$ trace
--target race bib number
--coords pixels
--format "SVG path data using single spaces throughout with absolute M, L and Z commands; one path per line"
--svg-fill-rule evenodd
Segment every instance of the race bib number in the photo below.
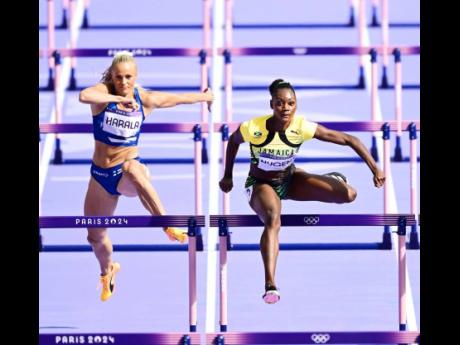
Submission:
M 294 162 L 295 157 L 294 155 L 287 157 L 280 157 L 269 155 L 270 154 L 261 153 L 259 157 L 259 161 L 258 166 L 261 169 L 265 171 L 277 171 L 286 169 L 289 166 Z

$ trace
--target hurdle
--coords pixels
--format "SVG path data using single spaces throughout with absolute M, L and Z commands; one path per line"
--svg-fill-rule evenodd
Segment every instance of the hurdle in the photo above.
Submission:
M 87 333 L 69 334 L 65 333 L 61 334 L 39 334 L 39 345 L 73 344 L 114 344 L 159 345 L 201 345 L 200 339 L 200 335 L 196 333 L 182 333 L 173 332 L 169 333 L 97 333 Z
M 131 51 L 135 57 L 199 57 L 201 82 L 200 80 L 200 86 L 191 88 L 196 91 L 206 89 L 208 86 L 208 75 L 207 58 L 208 50 L 196 48 L 102 48 L 98 49 L 59 49 L 54 52 L 56 66 L 60 61 L 61 57 L 69 57 L 73 58 L 78 56 L 81 57 L 113 57 L 118 51 Z M 204 101 L 201 105 L 201 122 L 206 123 L 209 112 Z M 71 72 L 71 78 L 69 84 L 75 87 L 71 89 L 69 85 L 68 90 L 81 90 L 86 87 L 76 87 L 75 72 L 74 68 Z M 204 164 L 208 162 L 206 143 L 206 138 L 203 138 L 203 151 L 202 156 Z M 168 88 L 164 87 L 158 87 L 158 89 L 171 89 L 169 90 L 185 89 L 185 87 L 172 87 Z M 146 88 L 155 89 L 155 86 L 146 86 Z M 61 122 L 58 117 L 57 123 Z
M 349 4 L 349 14 L 348 21 L 343 23 L 307 23 L 285 24 L 233 24 L 233 29 L 287 29 L 298 28 L 313 29 L 346 28 L 355 26 L 355 6 L 353 0 L 348 0 Z M 89 25 L 89 0 L 85 0 L 84 20 L 81 29 L 111 29 L 118 30 L 141 29 L 202 29 L 202 24 L 93 24 Z M 67 18 L 66 20 L 67 11 L 63 10 L 63 17 L 61 26 L 55 28 L 58 29 L 63 29 L 67 28 Z M 212 4 L 212 0 L 204 0 L 203 8 L 204 12 L 208 11 Z M 204 22 L 210 18 L 204 15 L 204 17 Z M 233 4 L 233 0 L 224 0 L 227 2 L 232 2 L 231 7 Z M 45 29 L 45 26 L 39 26 L 39 29 Z M 226 12 L 227 17 L 233 14 Z M 70 0 L 64 0 L 64 1 L 68 2 Z
M 378 19 L 378 14 L 379 0 L 372 0 L 371 16 L 371 22 L 368 27 L 378 27 L 386 25 L 391 28 L 419 28 L 421 23 L 413 22 L 389 22 L 388 17 L 388 0 L 380 0 L 382 13 L 381 14 L 382 18 L 380 23 Z M 387 17 L 387 19 L 384 18 Z
M 288 23 L 290 24 L 283 23 L 279 24 L 279 23 L 256 24 L 252 23 L 234 23 L 232 27 L 228 27 L 228 30 L 235 29 L 327 29 L 348 28 L 352 28 L 356 27 L 355 12 L 356 14 L 356 1 L 362 1 L 360 0 L 348 0 L 349 6 L 349 13 L 347 22 L 333 23 Z M 372 22 L 368 24 L 371 27 L 378 27 L 381 25 L 378 21 L 377 16 L 378 0 L 372 0 Z M 421 27 L 419 23 L 406 23 L 388 23 L 388 27 L 403 28 Z M 226 9 L 225 16 L 231 17 L 233 16 L 232 9 L 234 0 L 224 0 L 228 3 L 230 3 Z M 382 12 L 382 26 L 384 20 Z M 386 2 L 388 0 L 381 0 Z
M 420 332 L 400 331 L 402 332 L 277 332 L 251 332 L 245 332 L 209 333 L 206 334 L 206 345 L 247 345 L 278 344 L 282 345 L 289 344 L 382 344 L 394 343 L 405 344 L 420 343 Z
M 195 214 L 199 215 L 203 215 L 202 204 L 202 158 L 201 160 L 202 147 L 201 136 L 202 132 L 207 132 L 207 125 L 202 125 L 190 123 L 162 123 L 160 124 L 144 123 L 143 131 L 150 133 L 194 133 L 194 155 L 195 191 Z M 40 133 L 92 133 L 92 124 L 83 124 L 40 124 L 39 127 Z M 203 250 L 203 244 L 201 231 L 198 228 L 197 237 L 197 250 Z M 169 247 L 174 245 L 168 245 L 167 250 L 171 248 L 184 249 L 186 245 L 176 245 L 176 247 Z M 157 250 L 166 250 L 160 246 Z M 150 247 L 152 251 L 156 247 Z
M 320 343 L 351 344 L 359 343 L 366 344 L 370 342 L 382 343 L 383 339 L 396 343 L 411 343 L 419 341 L 419 333 L 415 332 L 407 333 L 406 328 L 407 319 L 406 314 L 406 282 L 405 278 L 406 268 L 406 227 L 416 224 L 415 216 L 410 214 L 290 214 L 281 216 L 281 226 L 393 226 L 397 226 L 398 242 L 398 297 L 399 331 L 382 334 L 363 332 L 335 333 L 326 331 L 305 333 L 264 333 L 254 334 L 238 337 L 238 333 L 234 333 L 227 338 L 225 334 L 219 333 L 207 334 L 207 344 L 265 344 L 269 336 L 275 336 L 267 343 L 274 344 L 316 344 Z M 257 215 L 210 215 L 210 227 L 219 227 L 219 240 L 220 312 L 220 332 L 226 332 L 228 327 L 227 306 L 227 240 L 230 227 L 260 227 L 264 225 Z M 314 333 L 319 337 L 313 337 Z
M 43 49 L 39 50 L 39 57 L 48 56 L 52 56 L 55 62 L 54 65 L 55 76 L 54 85 L 56 104 L 56 124 L 62 123 L 62 109 L 57 104 L 58 95 L 57 93 L 59 89 L 58 80 L 61 74 L 60 69 L 62 57 L 68 57 L 72 58 L 77 56 L 86 57 L 113 57 L 117 52 L 126 50 L 132 52 L 135 57 L 151 57 L 192 56 L 200 58 L 201 87 L 196 90 L 205 90 L 208 86 L 207 50 L 194 48 L 104 48 L 102 49 L 62 49 L 51 51 Z M 63 164 L 62 151 L 60 147 L 60 139 L 56 133 L 56 145 L 55 156 L 53 162 L 55 164 Z M 201 105 L 201 122 L 206 123 L 209 112 L 204 101 Z M 203 163 L 207 163 L 208 159 L 206 143 L 206 132 L 202 139 L 203 144 L 202 151 L 202 157 Z M 76 90 L 81 90 L 86 87 L 76 87 L 75 74 L 74 68 L 72 68 L 69 84 L 74 86 Z M 190 160 L 171 160 L 161 161 L 153 160 L 148 163 L 179 163 L 190 162 Z M 79 164 L 90 163 L 87 160 L 76 160 L 75 163 Z M 72 163 L 68 159 L 65 163 Z M 150 89 L 156 87 L 146 87 Z M 172 89 L 178 89 L 174 87 Z
M 256 29 L 303 28 L 343 28 L 355 26 L 355 10 L 356 5 L 354 0 L 349 0 L 350 8 L 350 13 L 349 22 L 345 24 L 323 24 L 319 23 L 315 24 L 242 24 L 238 25 L 233 23 L 233 0 L 225 0 L 225 37 L 232 37 L 233 28 Z M 387 0 L 382 0 L 382 26 L 383 70 L 381 88 L 389 88 L 387 76 L 389 37 L 389 32 L 388 5 Z M 358 3 L 358 40 L 360 48 L 365 48 L 364 36 L 366 25 L 366 0 L 356 0 Z M 360 55 L 359 64 L 359 77 L 357 86 L 355 88 L 361 89 L 365 87 L 364 68 L 365 61 L 363 55 Z M 372 22 L 369 26 L 380 26 L 373 24 L 377 23 L 376 15 L 378 3 L 378 0 L 372 0 Z M 319 85 L 315 87 L 310 85 L 310 89 L 322 89 L 324 86 Z M 230 55 L 225 53 L 226 64 L 230 62 Z M 350 86 L 334 87 L 329 88 L 339 88 L 350 89 Z M 224 46 L 227 50 L 231 48 L 231 44 Z M 412 85 L 407 88 L 415 88 Z
M 55 17 L 54 0 L 48 0 L 48 5 L 47 9 L 48 15 L 48 21 L 47 26 L 39 27 L 48 29 L 48 54 L 52 57 L 52 52 L 56 49 L 55 44 L 55 29 L 66 29 L 72 25 L 67 26 L 67 11 L 70 15 L 70 24 L 74 22 L 75 5 L 76 0 L 63 0 L 63 24 L 59 27 L 55 27 Z M 203 30 L 203 43 L 204 51 L 210 51 L 211 31 L 211 0 L 203 0 L 203 24 L 194 26 L 186 25 L 178 28 L 188 29 L 193 28 L 199 28 Z M 79 55 L 71 55 L 71 64 L 72 66 L 69 86 L 69 90 L 79 90 L 76 84 L 75 72 L 76 66 L 76 58 Z M 204 65 L 202 69 L 206 70 L 205 74 L 201 70 L 201 90 L 205 89 L 208 84 L 207 70 L 208 66 L 206 55 L 201 56 L 200 64 Z M 54 62 L 50 57 L 49 64 L 49 71 L 48 86 L 38 89 L 42 91 L 48 91 L 53 90 L 54 83 L 52 81 L 53 76 L 52 71 L 54 67 Z M 82 28 L 89 28 L 88 19 L 89 0 L 84 0 L 84 10 Z M 125 29 L 130 28 L 134 29 L 145 28 L 153 28 L 148 26 L 142 26 L 134 25 L 125 27 L 121 26 L 102 26 L 97 27 L 101 29 L 114 29 L 118 28 Z M 75 33 L 71 29 L 70 36 L 70 50 L 76 50 L 76 40 Z M 180 86 L 178 87 L 168 88 L 164 87 L 161 89 L 168 90 L 194 90 L 198 88 Z M 160 26 L 156 28 L 163 29 L 169 29 L 174 28 L 174 25 L 170 26 Z M 181 56 L 179 55 L 168 55 L 171 56 Z
M 209 23 L 210 23 L 210 16 L 209 16 L 212 0 L 203 0 L 203 12 L 204 24 L 130 24 L 89 24 L 89 12 L 90 0 L 84 0 L 84 15 L 81 29 L 103 30 L 107 29 L 116 30 L 128 30 L 133 29 L 137 30 L 142 29 L 175 29 L 179 30 L 184 29 L 201 29 Z M 67 16 L 68 0 L 63 0 L 63 5 L 62 23 L 60 26 L 56 26 L 56 29 L 67 29 Z M 39 26 L 39 30 L 47 29 L 45 25 Z
M 328 128 L 340 131 L 363 132 L 370 131 L 374 132 L 381 131 L 384 143 L 383 162 L 385 175 L 389 177 L 390 161 L 389 147 L 390 131 L 398 131 L 399 125 L 397 121 L 381 122 L 383 121 L 360 122 L 357 121 L 353 122 L 320 122 L 318 123 Z M 336 250 L 340 249 L 347 250 L 380 249 L 391 249 L 391 240 L 389 227 L 384 226 L 384 230 L 382 242 L 374 243 L 332 243 L 328 244 L 316 243 L 288 244 L 281 244 L 280 248 L 286 250 L 326 250 L 324 249 Z M 401 121 L 400 125 L 408 131 L 411 144 L 410 156 L 408 160 L 410 163 L 410 176 L 411 214 L 417 214 L 417 157 L 416 142 L 417 136 L 416 132 L 420 130 L 420 121 Z M 238 129 L 240 123 L 218 123 L 214 124 L 214 130 L 222 132 L 222 140 L 223 162 L 225 162 L 225 152 L 229 136 L 229 131 L 233 132 Z M 259 244 L 232 244 L 229 235 L 226 247 L 230 250 L 259 250 Z M 408 245 L 409 249 L 420 249 L 417 230 L 417 226 L 415 224 L 411 229 L 410 241 Z M 314 162 L 339 161 L 333 159 L 298 157 L 295 162 Z M 383 187 L 384 209 L 384 213 L 388 213 L 389 207 L 389 192 L 385 183 Z M 229 198 L 229 194 L 223 193 L 223 206 L 224 214 L 230 213 Z M 364 162 L 360 157 L 350 157 L 349 160 L 341 159 L 340 161 Z M 245 163 L 250 162 L 250 158 L 236 158 L 234 162 Z
M 190 332 L 196 332 L 197 305 L 196 288 L 196 237 L 199 227 L 205 226 L 205 220 L 204 216 L 175 215 L 168 215 L 164 216 L 111 216 L 107 217 L 99 216 L 93 216 L 89 217 L 81 216 L 76 216 L 69 217 L 65 216 L 39 217 L 39 228 L 85 228 L 89 226 L 96 228 L 102 228 L 107 227 L 116 228 L 143 227 L 188 226 L 189 245 L 185 245 L 188 251 L 189 265 L 189 312 Z M 152 250 L 154 245 L 114 245 L 114 251 L 146 251 L 146 249 Z M 56 251 L 60 249 L 69 251 L 74 249 L 78 251 L 91 251 L 91 248 L 82 248 L 82 246 L 56 246 L 45 246 L 40 239 L 42 247 L 42 251 Z M 146 342 L 143 344 L 151 344 Z
M 74 49 L 64 48 L 62 49 L 57 49 L 55 54 L 58 54 L 60 58 L 93 57 L 113 57 L 117 52 L 124 51 L 128 51 L 132 53 L 134 57 L 154 58 L 155 57 L 197 57 L 199 58 L 201 81 L 199 86 L 175 86 L 171 87 L 163 86 L 144 86 L 148 88 L 166 90 L 204 90 L 207 86 L 207 78 L 206 59 L 209 49 L 191 48 L 86 48 L 80 48 Z M 77 86 L 76 80 L 71 80 L 69 83 L 75 87 L 69 88 L 67 90 L 78 91 L 83 89 L 89 86 Z M 53 51 L 42 50 L 42 55 L 47 53 L 53 55 Z M 71 74 L 75 79 L 75 69 Z
M 377 54 L 381 55 L 399 49 L 400 53 L 406 55 L 420 55 L 420 46 L 389 46 L 385 49 L 380 46 L 371 46 L 367 47 L 363 46 L 320 47 L 318 46 L 294 46 L 288 47 L 234 47 L 226 49 L 222 48 L 218 49 L 218 54 L 224 56 L 226 64 L 231 64 L 233 56 L 297 56 L 320 55 L 326 56 L 343 55 L 357 55 L 361 56 L 370 55 L 374 49 Z M 320 89 L 324 89 L 328 90 L 332 89 L 355 90 L 365 88 L 364 75 L 363 67 L 360 71 L 359 79 L 357 84 L 343 85 L 295 85 L 295 88 L 301 90 Z M 250 91 L 253 90 L 265 90 L 267 86 L 263 85 L 241 86 L 235 85 L 232 90 Z M 421 85 L 409 84 L 403 84 L 402 89 L 418 89 Z M 231 77 L 226 75 L 226 80 L 231 81 Z M 226 68 L 226 74 L 232 71 Z
M 392 52 L 395 57 L 395 86 L 394 84 L 396 103 L 396 119 L 400 126 L 402 119 L 402 89 L 410 89 L 419 88 L 419 85 L 402 84 L 401 61 L 401 55 L 420 55 L 420 46 L 390 47 L 258 47 L 232 48 L 232 43 L 231 36 L 226 37 L 226 48 L 220 49 L 217 52 L 225 57 L 225 69 L 224 73 L 226 97 L 225 98 L 225 116 L 226 122 L 232 122 L 232 94 L 233 90 L 265 90 L 266 86 L 254 85 L 256 86 L 232 86 L 232 56 L 276 55 L 289 55 L 293 56 L 314 55 L 358 55 L 363 56 L 369 54 L 371 65 L 371 121 L 376 122 L 377 120 L 378 101 L 377 66 L 377 55 L 384 55 Z M 360 77 L 357 85 L 295 85 L 295 89 L 359 89 L 364 87 L 364 68 L 360 68 Z M 377 162 L 379 158 L 376 143 L 376 135 L 374 132 L 370 150 L 371 154 Z M 399 156 L 400 146 L 400 139 L 397 139 L 397 147 L 395 152 L 394 161 L 403 161 L 402 152 Z M 327 161 L 341 161 L 341 158 L 330 158 L 326 158 Z M 398 127 L 398 137 L 400 138 L 402 128 Z M 386 88 L 391 88 L 388 84 Z

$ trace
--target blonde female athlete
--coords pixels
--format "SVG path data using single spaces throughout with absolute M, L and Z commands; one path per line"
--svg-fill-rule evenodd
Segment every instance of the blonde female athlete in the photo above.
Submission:
M 100 83 L 82 90 L 79 97 L 80 102 L 90 104 L 93 122 L 95 145 L 91 168 L 91 175 L 84 205 L 84 216 L 113 216 L 120 195 L 131 197 L 139 197 L 144 207 L 153 215 L 164 215 L 166 212 L 150 180 L 149 169 L 139 161 L 137 145 L 142 124 L 145 119 L 154 109 L 171 107 L 181 104 L 191 104 L 199 102 L 207 102 L 210 109 L 214 96 L 210 90 L 200 93 L 175 94 L 144 90 L 136 85 L 137 73 L 137 66 L 131 52 L 121 52 L 116 54 L 110 66 L 104 73 Z M 112 261 L 113 247 L 106 228 L 88 228 L 88 240 L 100 265 L 102 289 L 101 300 L 105 301 L 110 298 L 114 290 L 115 275 L 120 269 L 119 263 Z M 187 236 L 181 230 L 165 226 L 164 230 L 169 239 L 184 242 Z
M 372 172 L 374 185 L 379 188 L 385 183 L 385 177 L 366 148 L 359 139 L 348 134 L 328 129 L 321 125 L 307 120 L 303 116 L 295 115 L 297 104 L 295 92 L 290 83 L 277 79 L 268 87 L 271 95 L 270 105 L 273 110 L 273 114 L 259 117 L 243 122 L 230 137 L 227 149 L 224 175 L 219 184 L 222 191 L 227 193 L 233 188 L 232 173 L 235 158 L 240 144 L 244 142 L 250 142 L 251 160 L 249 175 L 245 184 L 249 204 L 265 225 L 260 241 L 260 245 L 265 271 L 265 293 L 262 297 L 266 303 L 275 303 L 281 298 L 275 283 L 275 275 L 276 263 L 279 250 L 279 241 L 278 237 L 281 226 L 281 199 L 305 201 L 319 201 L 333 203 L 348 203 L 354 201 L 357 194 L 354 188 L 347 184 L 347 179 L 342 174 L 335 172 L 323 175 L 311 174 L 294 166 L 295 156 L 303 142 L 313 138 L 341 145 L 348 145 L 364 160 Z

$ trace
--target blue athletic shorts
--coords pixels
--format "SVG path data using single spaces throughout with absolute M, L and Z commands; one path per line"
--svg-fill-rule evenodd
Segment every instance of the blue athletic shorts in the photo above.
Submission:
M 121 195 L 117 190 L 118 183 L 121 179 L 122 175 L 122 167 L 123 163 L 117 165 L 109 168 L 102 168 L 92 163 L 91 168 L 91 175 L 109 194 L 114 195 Z M 140 161 L 139 157 L 135 157 L 136 160 Z

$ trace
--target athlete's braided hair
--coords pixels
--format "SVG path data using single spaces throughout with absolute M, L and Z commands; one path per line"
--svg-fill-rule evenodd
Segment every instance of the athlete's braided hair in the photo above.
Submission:
M 276 79 L 271 83 L 269 87 L 269 91 L 272 97 L 273 97 L 278 89 L 288 88 L 289 89 L 295 94 L 295 91 L 291 84 L 289 82 L 285 81 L 282 79 Z

